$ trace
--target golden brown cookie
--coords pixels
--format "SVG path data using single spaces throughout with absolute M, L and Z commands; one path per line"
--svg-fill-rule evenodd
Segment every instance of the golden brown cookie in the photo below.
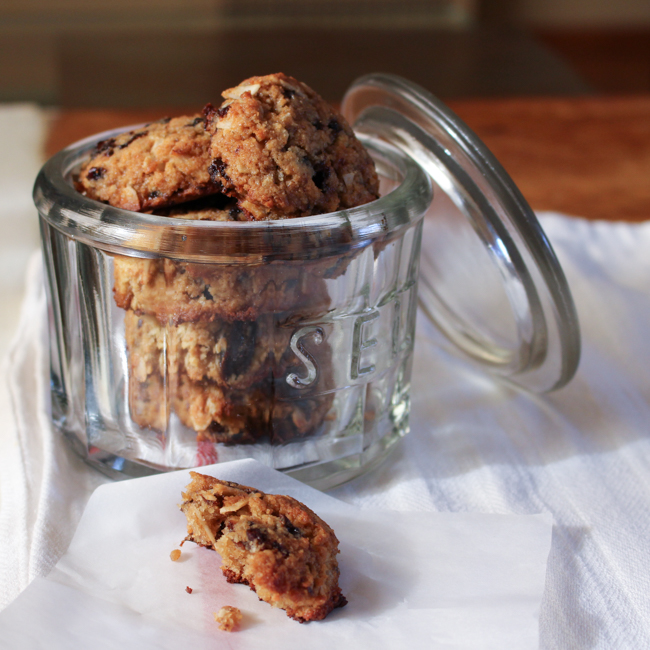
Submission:
M 202 198 L 165 208 L 160 208 L 153 210 L 153 214 L 160 216 L 197 221 L 236 221 L 242 219 L 242 214 L 235 200 L 223 194 L 213 194 Z
M 129 310 L 125 314 L 125 335 L 129 374 L 129 406 L 131 417 L 139 426 L 161 431 L 166 429 L 170 410 L 175 411 L 184 425 L 199 432 L 209 428 L 212 433 L 211 441 L 235 443 L 250 442 L 267 437 L 271 408 L 270 390 L 252 386 L 242 392 L 205 380 L 198 365 L 191 365 L 189 372 L 185 365 L 185 357 L 178 352 L 179 342 L 183 337 L 188 338 L 188 333 L 172 325 L 164 327 L 152 316 L 140 316 Z M 200 326 L 191 323 L 190 339 Z M 208 369 L 209 363 L 205 360 L 205 369 L 214 374 L 218 372 L 217 368 Z M 195 341 L 190 344 L 199 346 Z
M 333 609 L 344 606 L 347 602 L 338 585 L 339 571 L 337 560 L 338 542 L 333 530 L 316 514 L 297 500 L 287 496 L 266 494 L 253 488 L 191 472 L 192 480 L 183 494 L 184 503 L 180 507 L 187 517 L 188 540 L 217 551 L 222 559 L 222 571 L 229 582 L 248 584 L 261 600 L 285 610 L 288 616 L 302 623 L 325 618 Z
M 84 164 L 79 172 L 78 185 L 86 196 L 126 210 L 143 211 L 180 203 L 218 192 L 220 186 L 211 179 L 208 169 L 211 161 L 210 146 L 210 135 L 205 131 L 203 118 L 195 115 L 162 120 L 98 143 L 89 161 Z
M 197 440 L 233 444 L 248 444 L 256 442 L 268 442 L 268 431 L 273 402 L 268 385 L 257 385 L 244 390 L 230 390 L 219 386 L 212 382 L 193 382 L 182 371 L 174 377 L 171 390 L 173 410 L 185 426 L 198 432 Z
M 250 78 L 223 93 L 225 100 L 217 110 L 209 104 L 204 110 L 207 129 L 212 135 L 210 174 L 214 182 L 221 185 L 224 193 L 237 199 L 239 206 L 245 214 L 256 220 L 279 219 L 320 214 L 364 204 L 378 198 L 378 179 L 371 157 L 355 136 L 345 119 L 308 86 L 282 73 Z
M 218 318 L 226 320 L 253 320 L 266 313 L 282 312 L 290 310 L 303 315 L 328 312 L 329 298 L 325 281 L 317 275 L 310 273 L 308 264 L 273 262 L 261 265 L 234 265 L 183 263 L 168 259 L 143 259 L 115 255 L 114 260 L 114 296 L 118 307 L 132 310 L 138 313 L 155 315 L 161 323 L 177 323 Z
M 189 383 L 184 386 L 180 401 L 175 402 L 175 409 L 184 425 L 198 431 L 197 440 L 203 442 L 234 444 L 246 444 L 257 442 L 279 445 L 308 437 L 317 436 L 333 402 L 331 393 L 316 397 L 284 402 L 276 400 L 268 392 L 269 385 L 259 385 L 248 391 L 227 392 L 213 385 L 198 385 Z
M 200 441 L 240 444 L 258 442 L 277 444 L 317 434 L 333 403 L 333 394 L 326 391 L 331 381 L 331 354 L 326 343 L 318 350 L 319 384 L 320 394 L 305 396 L 298 390 L 284 389 L 290 396 L 280 399 L 277 395 L 277 382 L 286 382 L 287 373 L 296 372 L 303 376 L 305 371 L 290 347 L 291 328 L 274 328 L 272 320 L 227 323 L 223 321 L 160 325 L 155 317 L 137 314 L 129 309 L 125 314 L 125 337 L 128 361 L 129 385 L 128 394 L 131 417 L 140 426 L 162 431 L 166 428 L 169 414 L 173 410 L 185 426 L 196 431 Z
M 142 318 L 128 310 L 125 315 L 125 336 L 128 364 L 128 400 L 131 419 L 141 427 L 162 431 L 166 430 L 169 414 L 167 394 L 165 384 L 166 369 L 165 352 L 165 330 L 157 326 L 152 326 L 155 319 Z
M 173 364 L 182 367 L 192 381 L 212 381 L 219 385 L 233 389 L 244 388 L 271 377 L 275 356 L 273 332 L 260 321 L 216 321 L 205 323 L 183 323 L 173 328 L 169 353 Z M 289 343 L 285 337 L 284 348 Z
M 246 444 L 258 442 L 278 445 L 318 434 L 333 402 L 333 395 L 329 393 L 300 399 L 282 400 L 275 399 L 273 380 L 259 383 L 244 390 L 232 390 L 221 387 L 212 382 L 193 382 L 184 373 L 180 371 L 171 387 L 173 409 L 186 427 L 197 431 L 197 441 L 230 444 Z
M 167 429 L 169 418 L 171 412 L 165 382 L 162 376 L 156 372 L 151 372 L 144 381 L 140 381 L 134 373 L 130 373 L 128 387 L 128 396 L 129 414 L 131 418 L 139 427 L 159 432 L 163 432 Z
M 154 372 L 162 374 L 167 366 L 172 374 L 180 369 L 194 382 L 211 381 L 222 387 L 234 389 L 243 389 L 272 376 L 274 372 L 274 360 L 280 361 L 289 344 L 290 331 L 280 328 L 273 328 L 272 318 L 263 318 L 256 321 L 214 321 L 161 325 L 154 316 L 137 315 L 129 309 L 125 315 L 125 336 L 132 371 L 135 378 L 141 382 Z

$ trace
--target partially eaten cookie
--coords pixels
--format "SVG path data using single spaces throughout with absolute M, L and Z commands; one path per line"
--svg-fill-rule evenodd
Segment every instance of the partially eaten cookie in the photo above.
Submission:
M 333 530 L 317 515 L 297 500 L 287 496 L 267 494 L 253 488 L 191 472 L 192 480 L 183 494 L 181 509 L 186 515 L 188 527 L 187 540 L 217 551 L 222 559 L 222 571 L 229 582 L 248 584 L 260 599 L 276 607 L 286 610 L 288 616 L 302 623 L 325 618 L 330 611 L 347 603 L 338 585 L 339 571 L 337 560 L 338 542 Z

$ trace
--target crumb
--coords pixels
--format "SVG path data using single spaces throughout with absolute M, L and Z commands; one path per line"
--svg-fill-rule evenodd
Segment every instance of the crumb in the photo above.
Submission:
M 186 586 L 185 591 L 189 594 L 191 594 L 193 591 L 193 589 L 188 586 Z
M 181 556 L 181 552 L 179 549 L 175 549 L 170 553 L 170 557 L 172 561 L 177 561 Z
M 241 624 L 242 614 L 238 608 L 230 606 L 225 606 L 220 609 L 218 613 L 214 613 L 214 617 L 219 626 L 222 631 L 231 632 L 237 630 Z

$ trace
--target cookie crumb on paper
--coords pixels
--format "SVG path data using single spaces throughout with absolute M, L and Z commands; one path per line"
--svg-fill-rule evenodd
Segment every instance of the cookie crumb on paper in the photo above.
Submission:
M 214 613 L 215 620 L 222 631 L 231 632 L 239 629 L 243 616 L 241 612 L 238 608 L 231 606 L 225 606 L 220 609 L 218 613 Z

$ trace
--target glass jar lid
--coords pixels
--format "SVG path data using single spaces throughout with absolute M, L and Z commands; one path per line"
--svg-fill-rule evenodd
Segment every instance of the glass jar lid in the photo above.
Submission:
M 553 250 L 534 213 L 508 174 L 478 137 L 451 110 L 424 89 L 396 75 L 374 74 L 355 80 L 343 99 L 342 112 L 365 142 L 380 141 L 390 143 L 412 158 L 431 178 L 435 194 L 424 220 L 419 297 L 421 306 L 430 319 L 463 356 L 524 387 L 539 393 L 563 387 L 574 375 L 580 358 L 580 333 L 576 311 L 566 279 Z

